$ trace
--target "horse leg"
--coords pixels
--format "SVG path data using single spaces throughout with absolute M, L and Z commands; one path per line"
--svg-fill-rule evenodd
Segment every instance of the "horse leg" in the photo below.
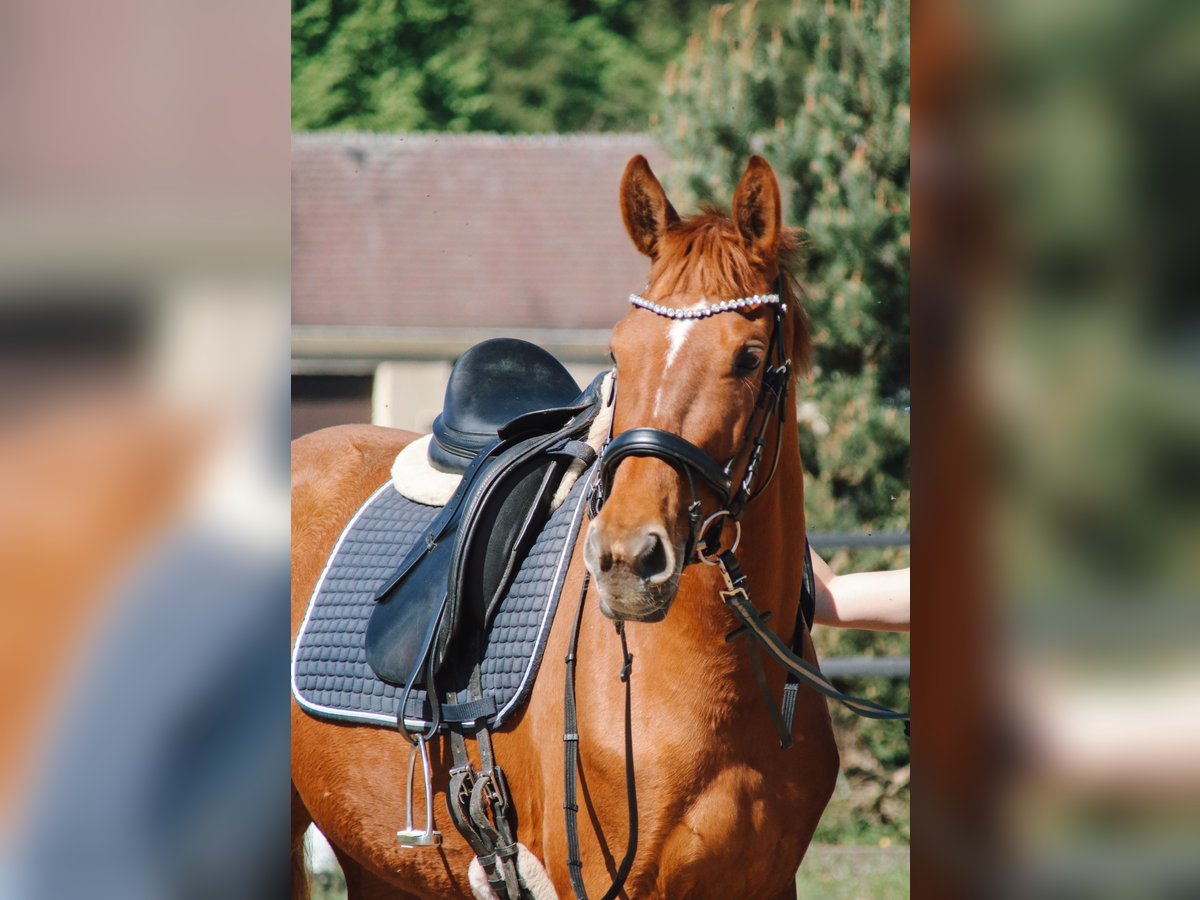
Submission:
M 293 784 L 291 792 L 291 847 L 290 851 L 291 873 L 291 900 L 310 900 L 310 884 L 306 861 L 305 838 L 308 828 L 313 821 Z
M 334 846 L 334 851 L 345 877 L 348 900 L 418 900 L 418 895 L 407 893 L 375 875 L 338 848 Z

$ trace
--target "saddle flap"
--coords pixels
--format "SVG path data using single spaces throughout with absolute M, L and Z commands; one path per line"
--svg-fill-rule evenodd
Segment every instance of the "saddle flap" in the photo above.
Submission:
M 437 630 L 444 619 L 447 596 L 447 574 L 453 549 L 453 540 L 443 540 L 426 551 L 415 564 L 409 566 L 403 577 L 376 606 L 368 620 L 364 638 L 367 663 L 381 679 L 394 684 L 405 684 L 418 669 L 435 641 Z M 418 676 L 414 686 L 423 687 L 423 680 Z
M 549 505 L 566 462 L 545 452 L 555 435 L 527 439 L 489 456 L 485 464 L 471 469 L 472 477 L 451 502 L 455 507 L 452 517 L 440 516 L 388 583 L 369 619 L 366 635 L 367 662 L 382 680 L 403 685 L 431 654 L 432 671 L 439 672 L 456 637 L 464 628 L 477 632 L 486 628 L 496 603 L 501 599 L 517 567 L 548 515 Z M 413 683 L 424 687 L 421 672 Z
M 471 627 L 485 629 L 489 626 L 496 607 L 510 584 L 517 569 L 548 515 L 550 502 L 565 468 L 563 460 L 543 455 L 535 455 L 519 461 L 477 498 L 474 514 L 464 525 L 450 572 L 450 594 L 462 607 L 460 617 L 468 620 Z

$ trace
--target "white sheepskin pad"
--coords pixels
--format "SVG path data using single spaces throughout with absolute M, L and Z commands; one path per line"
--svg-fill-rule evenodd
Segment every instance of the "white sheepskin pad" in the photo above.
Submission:
M 540 860 L 523 844 L 518 844 L 518 855 L 517 859 L 518 877 L 522 886 L 534 900 L 558 900 L 558 896 L 551 881 Z M 470 864 L 468 874 L 472 892 L 476 900 L 500 900 L 488 883 L 486 874 L 477 857 Z
M 427 435 L 412 442 L 399 453 L 392 466 L 391 472 L 393 485 L 401 495 L 414 502 L 436 506 L 444 506 L 457 488 L 461 480 L 462 474 L 446 471 L 435 466 L 429 459 L 428 450 L 432 435 Z
M 613 383 L 613 374 L 608 372 L 601 384 L 600 391 L 603 402 L 600 410 L 590 427 L 585 442 L 597 453 L 601 450 L 611 428 L 613 412 L 612 399 Z M 575 460 L 567 469 L 552 501 L 551 508 L 556 509 L 561 505 L 585 467 L 581 460 Z
M 444 506 L 458 487 L 462 477 L 459 473 L 449 472 L 437 466 L 429 459 L 428 450 L 432 435 L 427 435 L 412 442 L 399 453 L 392 466 L 391 474 L 394 487 L 401 495 L 413 501 L 427 505 Z M 586 441 L 598 454 L 603 445 L 611 428 L 613 409 L 612 405 L 613 377 L 610 371 L 601 385 L 601 392 L 604 402 L 597 416 L 591 424 Z M 567 469 L 551 503 L 551 511 L 556 510 L 563 502 L 585 467 L 581 460 L 574 460 Z

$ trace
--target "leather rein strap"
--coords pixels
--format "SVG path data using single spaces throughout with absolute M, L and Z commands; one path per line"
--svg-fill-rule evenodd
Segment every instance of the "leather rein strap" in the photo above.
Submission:
M 747 579 L 732 551 L 726 549 L 711 561 L 705 558 L 704 563 L 718 567 L 727 588 L 720 592 L 724 603 L 742 624 L 737 631 L 747 633 L 761 647 L 767 655 L 793 676 L 806 683 L 825 696 L 841 703 L 853 712 L 863 717 L 884 720 L 901 720 L 908 724 L 909 713 L 895 711 L 874 701 L 845 694 L 835 688 L 818 668 L 800 656 L 765 625 L 764 618 L 750 600 L 747 587 Z
M 575 673 L 579 635 L 585 601 L 590 583 L 590 573 L 585 571 L 580 597 L 576 612 L 567 656 L 564 704 L 564 805 L 568 854 L 567 865 L 572 888 L 578 900 L 588 900 L 583 878 L 577 818 L 577 776 L 579 741 L 575 692 Z M 636 853 L 638 837 L 638 817 L 631 726 L 631 676 L 633 656 L 629 653 L 622 623 L 615 623 L 621 639 L 623 663 L 619 678 L 625 685 L 624 725 L 625 729 L 626 785 L 629 820 L 629 830 L 627 847 L 612 884 L 601 900 L 614 900 L 621 892 L 632 867 Z

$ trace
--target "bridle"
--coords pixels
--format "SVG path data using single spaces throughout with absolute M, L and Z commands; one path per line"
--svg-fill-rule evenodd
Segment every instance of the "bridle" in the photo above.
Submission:
M 689 532 L 684 555 L 684 565 L 703 560 L 709 549 L 718 547 L 725 518 L 738 525 L 747 504 L 771 483 L 778 466 L 784 429 L 784 414 L 792 372 L 792 363 L 784 343 L 783 324 L 787 308 L 781 271 L 775 293 L 750 296 L 683 309 L 657 304 L 633 293 L 629 298 L 632 305 L 671 320 L 694 320 L 765 305 L 773 306 L 772 337 L 755 406 L 740 446 L 723 465 L 684 437 L 659 428 L 640 426 L 626 430 L 606 443 L 598 460 L 598 473 L 588 509 L 594 519 L 611 493 L 617 467 L 630 456 L 653 457 L 668 463 L 687 478 L 692 499 L 688 509 Z M 771 467 L 762 485 L 755 485 L 771 420 L 778 418 Z M 696 482 L 698 478 L 716 493 L 720 504 L 718 510 L 704 519 Z M 733 473 L 740 459 L 746 461 L 741 479 L 735 481 Z
M 635 427 L 609 439 L 599 456 L 588 509 L 594 520 L 611 491 L 616 469 L 623 460 L 632 456 L 660 458 L 687 477 L 692 500 L 688 510 L 689 534 L 682 565 L 700 562 L 717 568 L 726 586 L 719 594 L 739 625 L 725 640 L 745 638 L 754 677 L 784 749 L 790 746 L 796 695 L 802 682 L 864 717 L 905 720 L 906 732 L 908 714 L 895 712 L 872 701 L 845 695 L 830 684 L 817 667 L 802 658 L 803 646 L 791 647 L 763 624 L 769 613 L 759 613 L 750 600 L 746 578 L 735 556 L 741 533 L 740 519 L 748 504 L 771 484 L 780 460 L 792 363 L 784 346 L 783 327 L 786 308 L 782 271 L 775 292 L 684 309 L 659 305 L 633 293 L 629 299 L 633 305 L 672 320 L 694 320 L 762 305 L 774 306 L 772 341 L 755 406 L 740 446 L 724 465 L 684 437 L 655 427 Z M 564 728 L 564 804 L 570 882 L 577 899 L 586 900 L 577 821 L 576 784 L 579 737 L 575 691 L 575 671 L 580 630 L 591 574 L 585 572 L 565 661 Z M 629 830 L 626 851 L 602 900 L 616 900 L 630 872 L 637 851 L 638 825 L 631 722 L 630 676 L 634 657 L 628 650 L 623 622 L 617 622 L 623 661 L 619 679 L 625 684 L 625 756 Z M 760 652 L 788 672 L 781 709 L 776 711 Z M 771 420 L 778 419 L 772 464 L 762 485 L 755 485 Z M 704 519 L 695 480 L 700 479 L 717 494 L 721 507 Z M 726 518 L 738 527 L 731 548 L 720 549 L 722 529 Z M 733 474 L 740 458 L 747 461 L 741 478 L 735 482 Z M 806 579 L 812 582 L 806 547 Z M 609 402 L 616 403 L 616 378 Z M 805 628 L 797 623 L 796 636 L 802 636 Z
M 589 501 L 589 513 L 594 519 L 610 492 L 618 465 L 630 456 L 654 457 L 667 462 L 687 477 L 692 497 L 688 511 L 689 533 L 683 564 L 712 560 L 708 547 L 718 548 L 725 517 L 738 524 L 738 536 L 732 545 L 736 548 L 740 534 L 740 517 L 747 504 L 772 481 L 779 462 L 784 421 L 783 415 L 791 373 L 791 361 L 784 346 L 783 323 L 786 310 L 781 272 L 777 292 L 681 309 L 663 306 L 630 294 L 630 303 L 668 319 L 694 320 L 756 306 L 774 306 L 773 333 L 769 358 L 765 362 L 759 393 L 743 442 L 724 465 L 682 436 L 653 427 L 634 427 L 609 440 L 601 451 Z M 570 882 L 576 897 L 584 900 L 588 897 L 583 881 L 575 796 L 579 738 L 575 696 L 575 671 L 579 634 L 591 574 L 585 573 L 565 661 L 566 671 L 564 702 L 564 806 Z M 619 677 L 625 686 L 625 734 L 626 790 L 629 813 L 629 833 L 626 851 L 602 900 L 614 900 L 621 892 L 635 858 L 637 846 L 637 806 L 632 744 L 630 679 L 633 657 L 627 646 L 623 623 L 616 623 L 621 640 L 623 664 Z M 771 470 L 762 486 L 754 486 L 770 421 L 779 418 Z M 720 509 L 702 521 L 701 502 L 695 485 L 698 477 L 719 496 Z M 741 480 L 735 484 L 733 473 L 739 458 L 747 461 Z M 616 402 L 616 377 L 609 403 Z

